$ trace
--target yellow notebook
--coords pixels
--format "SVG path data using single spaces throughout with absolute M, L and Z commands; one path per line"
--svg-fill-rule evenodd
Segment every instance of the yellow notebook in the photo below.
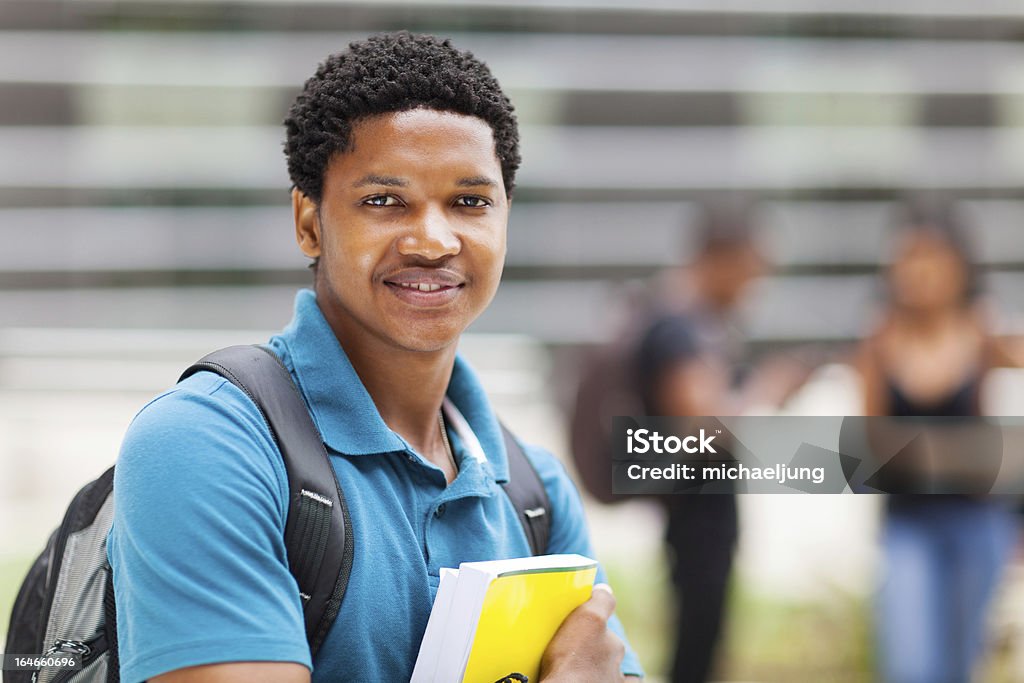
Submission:
M 412 677 L 412 683 L 491 683 L 513 672 L 527 675 L 532 682 L 538 680 L 541 657 L 551 639 L 566 616 L 590 597 L 597 567 L 596 561 L 577 555 L 548 555 L 543 556 L 461 564 L 458 570 L 442 569 L 441 581 Z

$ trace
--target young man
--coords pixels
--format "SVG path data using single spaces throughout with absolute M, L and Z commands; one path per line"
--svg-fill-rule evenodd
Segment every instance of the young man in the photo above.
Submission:
M 108 547 L 116 588 L 121 674 L 123 681 L 408 681 L 437 587 L 440 568 L 466 561 L 529 555 L 529 545 L 511 504 L 500 488 L 509 471 L 500 428 L 474 373 L 455 352 L 460 334 L 490 303 L 502 273 L 510 195 L 519 161 L 517 129 L 512 107 L 485 65 L 441 40 L 402 32 L 371 38 L 329 58 L 306 84 L 285 122 L 296 238 L 303 253 L 314 260 L 315 289 L 298 293 L 293 322 L 269 344 L 290 371 L 314 418 L 346 495 L 356 543 L 352 571 L 340 612 L 314 662 L 310 658 L 299 596 L 285 557 L 284 535 L 289 489 L 281 457 L 256 407 L 234 385 L 210 373 L 197 373 L 147 405 L 130 425 L 118 464 L 115 486 L 116 515 Z M 610 593 L 595 590 L 594 597 L 568 618 L 545 654 L 542 681 L 604 681 L 642 673 L 634 655 L 624 651 Z M 552 525 L 548 552 L 592 554 L 578 495 L 562 468 L 548 452 L 526 449 L 552 503 Z
M 697 226 L 698 248 L 688 269 L 667 279 L 661 313 L 653 319 L 638 346 L 635 367 L 641 401 L 647 415 L 712 416 L 740 415 L 754 406 L 779 404 L 805 378 L 807 370 L 795 361 L 779 357 L 748 370 L 742 378 L 745 340 L 735 318 L 736 310 L 749 285 L 764 273 L 766 264 L 756 244 L 751 206 L 709 203 L 702 207 Z M 676 633 L 671 683 L 705 683 L 711 675 L 726 608 L 727 590 L 739 529 L 735 493 L 660 496 L 667 509 L 666 541 L 672 578 L 676 591 Z

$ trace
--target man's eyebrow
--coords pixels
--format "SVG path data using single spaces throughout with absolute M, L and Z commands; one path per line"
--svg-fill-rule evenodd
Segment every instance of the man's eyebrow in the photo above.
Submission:
M 409 185 L 408 181 L 398 177 L 373 174 L 368 174 L 356 181 L 352 187 L 361 187 L 369 185 L 380 185 L 390 187 L 404 187 Z
M 486 176 L 474 176 L 470 177 L 465 177 L 458 180 L 456 184 L 461 187 L 494 186 L 497 186 L 498 183 L 494 180 Z

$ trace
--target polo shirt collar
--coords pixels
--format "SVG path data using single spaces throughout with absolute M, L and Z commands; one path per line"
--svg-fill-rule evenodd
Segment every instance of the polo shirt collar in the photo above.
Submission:
M 347 455 L 369 455 L 411 450 L 406 441 L 387 426 L 319 308 L 314 291 L 305 289 L 296 293 L 294 318 L 285 329 L 271 340 L 271 346 L 280 352 L 286 364 L 290 367 L 326 445 L 334 451 Z M 446 394 L 480 442 L 496 481 L 505 482 L 508 478 L 508 465 L 501 428 L 476 374 L 462 356 L 457 354 Z
M 459 412 L 480 443 L 496 481 L 501 483 L 508 482 L 508 461 L 501 427 L 482 386 L 474 370 L 461 356 L 457 354 L 447 392 L 447 397 Z

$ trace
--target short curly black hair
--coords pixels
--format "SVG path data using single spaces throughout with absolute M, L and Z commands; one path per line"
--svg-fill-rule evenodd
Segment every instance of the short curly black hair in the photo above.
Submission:
M 285 151 L 290 178 L 294 186 L 317 204 L 321 203 L 324 175 L 332 154 L 350 149 L 353 124 L 367 116 L 425 108 L 476 116 L 487 122 L 493 131 L 496 155 L 501 165 L 505 190 L 511 196 L 516 171 L 520 163 L 518 128 L 513 106 L 486 65 L 468 52 L 458 50 L 450 42 L 433 36 L 400 31 L 376 35 L 350 44 L 346 51 L 333 54 L 322 63 L 293 103 L 284 122 L 286 129 Z

